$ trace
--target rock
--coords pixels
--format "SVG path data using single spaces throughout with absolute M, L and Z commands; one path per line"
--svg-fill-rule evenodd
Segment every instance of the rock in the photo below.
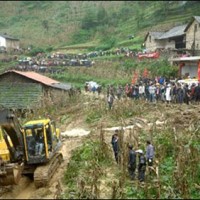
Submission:
M 71 137 L 84 136 L 89 134 L 90 132 L 91 131 L 87 131 L 83 129 L 74 129 L 70 130 L 68 132 L 68 130 L 64 132 L 61 132 L 61 135 L 64 137 Z
M 143 126 L 141 124 L 137 123 L 135 124 L 138 128 L 142 128 Z
M 165 123 L 165 121 L 161 121 L 157 120 L 156 123 L 156 125 L 164 125 Z

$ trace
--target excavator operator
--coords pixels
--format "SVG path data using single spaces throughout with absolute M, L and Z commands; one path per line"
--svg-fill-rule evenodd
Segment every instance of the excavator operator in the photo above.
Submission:
M 44 141 L 42 133 L 42 130 L 38 130 L 36 137 L 36 142 L 35 151 L 36 155 L 41 155 L 43 150 L 44 144 L 44 142 L 42 141 Z

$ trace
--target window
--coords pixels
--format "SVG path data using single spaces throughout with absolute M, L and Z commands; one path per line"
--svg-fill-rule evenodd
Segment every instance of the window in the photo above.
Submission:
M 199 48 L 199 44 L 196 44 L 196 48 L 198 49 Z
M 183 39 L 183 43 L 187 42 L 186 41 L 186 36 L 184 36 Z

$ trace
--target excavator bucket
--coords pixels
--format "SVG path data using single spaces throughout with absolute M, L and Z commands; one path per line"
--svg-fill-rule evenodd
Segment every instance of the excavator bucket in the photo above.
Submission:
M 0 167 L 0 186 L 15 185 L 17 185 L 19 183 L 21 176 L 23 168 L 23 165 L 16 164 L 12 163 L 8 164 L 2 165 Z

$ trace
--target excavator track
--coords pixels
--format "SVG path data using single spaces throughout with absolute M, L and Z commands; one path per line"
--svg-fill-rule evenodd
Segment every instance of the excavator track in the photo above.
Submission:
M 36 188 L 42 187 L 46 186 L 53 175 L 58 167 L 61 163 L 63 160 L 63 158 L 62 153 L 58 152 L 53 157 L 46 165 L 40 166 L 37 167 L 34 173 L 34 183 Z

